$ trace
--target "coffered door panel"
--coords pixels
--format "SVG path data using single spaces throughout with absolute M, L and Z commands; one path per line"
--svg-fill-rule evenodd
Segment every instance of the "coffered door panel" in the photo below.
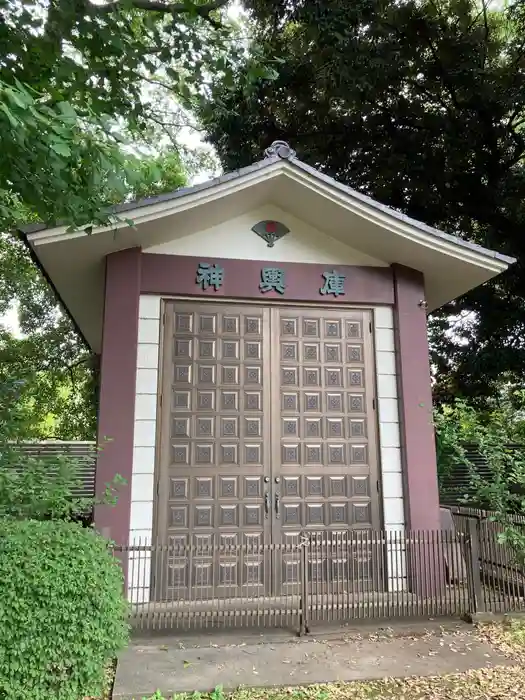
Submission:
M 337 538 L 343 532 L 379 529 L 379 507 L 377 489 L 375 412 L 373 406 L 374 389 L 371 314 L 364 310 L 338 310 L 283 307 L 273 309 L 271 317 L 272 341 L 272 540 L 290 546 L 290 551 L 282 553 L 282 571 L 274 573 L 286 592 L 298 585 L 298 555 L 291 547 L 297 543 L 302 532 L 323 533 L 321 539 Z M 334 578 L 345 567 L 364 568 L 367 557 L 341 547 L 341 561 L 322 561 L 321 543 L 318 563 L 313 549 L 311 577 Z M 330 577 L 326 567 L 334 567 Z
M 180 548 L 168 562 L 168 570 L 162 574 L 159 595 L 176 599 L 191 597 L 202 599 L 267 594 L 270 577 L 269 565 L 260 547 L 270 543 L 270 520 L 265 512 L 265 478 L 270 474 L 270 421 L 269 310 L 242 305 L 230 306 L 208 303 L 174 301 L 166 304 L 163 376 L 162 440 L 159 491 L 157 507 L 157 530 L 162 542 Z

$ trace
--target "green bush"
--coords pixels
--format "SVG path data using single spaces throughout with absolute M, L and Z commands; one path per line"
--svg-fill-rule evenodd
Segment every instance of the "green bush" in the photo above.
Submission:
M 116 505 L 118 486 L 126 484 L 126 480 L 117 474 L 110 483 L 106 484 L 105 492 L 97 497 L 76 498 L 75 493 L 82 484 L 79 471 L 80 464 L 79 460 L 69 455 L 32 456 L 22 449 L 30 434 L 26 408 L 20 398 L 20 385 L 24 383 L 4 379 L 0 375 L 0 516 L 40 520 L 58 519 L 69 520 L 86 518 L 95 505 Z
M 521 449 L 510 449 L 508 444 L 517 443 L 525 444 L 525 424 L 523 408 L 518 409 L 508 397 L 489 409 L 481 410 L 458 398 L 453 405 L 439 407 L 434 411 L 438 472 L 441 486 L 458 464 L 465 464 L 468 469 L 470 482 L 468 492 L 461 500 L 467 506 L 482 507 L 493 512 L 489 519 L 502 526 L 498 536 L 498 543 L 508 545 L 517 563 L 521 565 L 525 562 L 525 534 L 523 526 L 515 521 L 515 515 L 525 515 L 525 451 Z M 465 445 L 474 446 L 478 453 L 490 467 L 490 478 L 484 477 L 467 457 Z M 523 407 L 523 392 L 514 392 L 513 401 Z
M 101 693 L 106 665 L 126 643 L 128 635 L 127 604 L 123 597 L 123 579 L 119 563 L 108 550 L 107 542 L 93 531 L 71 522 L 5 519 L 0 520 L 0 699 L 5 700 L 77 700 L 86 696 L 96 696 Z

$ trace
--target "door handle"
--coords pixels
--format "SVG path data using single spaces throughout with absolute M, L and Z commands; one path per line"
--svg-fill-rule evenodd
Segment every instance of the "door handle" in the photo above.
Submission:
M 275 498 L 275 513 L 277 520 L 280 516 L 280 497 L 279 493 L 276 493 Z
M 268 518 L 269 513 L 270 509 L 270 497 L 268 492 L 266 491 L 264 496 L 265 510 L 265 518 Z

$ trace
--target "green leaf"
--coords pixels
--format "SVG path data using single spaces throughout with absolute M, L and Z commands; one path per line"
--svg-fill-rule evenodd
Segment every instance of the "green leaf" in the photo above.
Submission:
M 32 99 L 30 97 L 25 91 L 21 90 L 15 90 L 8 87 L 4 87 L 3 94 L 7 96 L 10 102 L 20 109 L 24 109 L 32 103 Z
M 60 102 L 56 105 L 62 114 L 69 119 L 75 120 L 77 119 L 77 115 L 75 110 L 71 104 L 67 102 Z
M 52 150 L 57 154 L 61 156 L 68 157 L 71 155 L 71 150 L 67 143 L 58 141 L 51 141 L 49 145 Z
M 57 696 L 57 688 L 63 700 L 75 700 L 86 693 L 90 696 L 101 697 L 108 664 L 127 642 L 129 631 L 127 622 L 128 605 L 122 594 L 123 581 L 121 568 L 101 536 L 74 523 L 5 519 L 0 522 L 1 549 L 0 554 L 0 577 L 9 576 L 10 584 L 0 600 L 0 689 L 10 688 L 8 696 L 23 700 L 46 700 Z M 45 620 L 46 636 L 42 635 L 42 620 Z
M 0 109 L 7 117 L 12 127 L 15 128 L 19 126 L 19 123 L 15 118 L 9 109 L 4 103 L 0 103 Z

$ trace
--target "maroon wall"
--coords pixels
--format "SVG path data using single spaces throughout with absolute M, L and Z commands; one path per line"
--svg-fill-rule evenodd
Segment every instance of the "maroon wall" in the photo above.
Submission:
M 98 442 L 100 450 L 97 461 L 96 482 L 96 493 L 98 497 L 104 493 L 105 487 L 118 473 L 127 480 L 127 485 L 119 487 L 117 506 L 98 506 L 95 511 L 95 525 L 102 534 L 120 544 L 128 545 L 129 532 L 136 378 L 141 256 L 140 249 L 134 248 L 111 254 L 107 257 L 103 335 L 101 359 L 101 378 L 99 404 Z
M 406 519 L 408 529 L 440 530 L 438 485 L 434 431 L 432 417 L 432 401 L 426 312 L 423 303 L 425 298 L 423 274 L 400 265 L 393 265 L 395 298 L 394 318 L 398 371 L 398 382 L 401 400 L 400 409 Z
M 323 303 L 394 304 L 394 297 L 392 269 L 388 267 L 364 267 L 340 265 L 326 265 L 226 259 L 202 257 L 142 254 L 141 293 L 199 296 L 212 298 L 277 299 L 288 301 L 305 301 Z M 224 268 L 224 282 L 216 292 L 212 287 L 203 291 L 196 281 L 198 264 L 202 262 L 215 263 Z M 259 288 L 262 267 L 275 267 L 285 271 L 286 289 L 284 295 L 274 291 L 263 293 Z M 345 294 L 337 297 L 330 295 L 322 296 L 319 291 L 324 282 L 323 273 L 334 270 L 345 276 Z

